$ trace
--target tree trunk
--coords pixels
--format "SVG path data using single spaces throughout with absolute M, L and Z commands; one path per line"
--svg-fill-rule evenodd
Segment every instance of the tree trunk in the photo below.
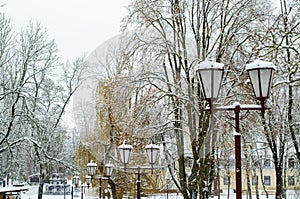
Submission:
M 115 183 L 109 178 L 109 181 L 108 182 L 110 186 L 112 191 L 112 195 L 113 199 L 118 199 L 117 194 Z
M 276 177 L 276 193 L 275 198 L 278 199 L 282 199 L 284 195 L 283 192 L 283 187 L 282 168 L 281 166 L 275 165 Z
M 175 115 L 174 129 L 176 137 L 176 141 L 177 149 L 179 155 L 178 164 L 179 173 L 180 191 L 182 194 L 184 199 L 190 199 L 189 197 L 187 183 L 187 178 L 185 170 L 184 148 L 184 137 L 183 135 L 181 122 L 182 120 L 182 113 L 180 108 L 180 101 L 177 99 L 175 99 L 174 102 L 174 117 Z
M 254 168 L 253 171 L 253 173 L 256 179 L 255 188 L 256 195 L 256 199 L 259 199 L 260 198 L 258 184 L 258 177 L 256 173 L 256 168 Z
M 263 189 L 266 195 L 266 198 L 269 198 L 268 190 L 266 188 L 265 183 L 263 179 L 264 176 L 263 173 L 262 165 L 259 166 L 261 181 L 262 181 Z
M 38 195 L 38 199 L 42 199 L 43 193 L 43 189 L 45 177 L 44 174 L 42 167 L 40 165 L 40 176 L 39 180 Z
M 216 167 L 217 165 L 216 178 L 215 183 L 216 185 L 214 190 L 217 191 L 217 195 L 218 199 L 220 199 L 220 191 L 221 193 L 220 184 L 220 163 L 219 159 L 220 159 L 219 157 L 217 163 Z M 218 152 L 217 153 L 218 155 Z
M 40 176 L 39 179 L 38 197 L 38 199 L 42 199 L 43 193 L 43 189 L 45 178 L 45 171 L 44 166 L 41 159 L 38 147 L 37 145 L 34 145 L 34 147 L 37 159 L 38 159 L 39 169 Z
M 228 180 L 227 193 L 227 199 L 231 198 L 230 197 L 230 187 L 231 183 L 231 179 L 229 176 Z M 230 173 L 228 169 L 227 171 L 227 175 L 230 176 Z
M 247 186 L 247 191 L 249 198 L 250 199 L 252 199 L 252 195 L 251 191 L 252 192 L 251 188 L 250 175 L 249 176 L 250 172 L 248 160 L 247 162 L 246 165 L 246 172 Z M 245 155 L 247 161 L 247 156 L 248 155 Z

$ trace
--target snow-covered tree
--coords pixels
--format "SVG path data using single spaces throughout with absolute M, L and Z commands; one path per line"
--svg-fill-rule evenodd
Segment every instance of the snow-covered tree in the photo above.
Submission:
M 83 58 L 75 60 L 74 63 L 61 64 L 58 58 L 58 54 L 56 45 L 54 41 L 47 38 L 47 31 L 38 23 L 31 22 L 28 26 L 18 34 L 13 34 L 11 29 L 10 20 L 3 14 L 0 15 L 1 31 L 0 39 L 1 47 L 0 65 L 1 75 L 0 81 L 2 90 L 0 99 L 1 115 L 1 124 L 0 153 L 5 154 L 9 157 L 4 168 L 3 174 L 10 175 L 11 178 L 25 181 L 30 172 L 35 172 L 40 174 L 40 179 L 39 198 L 42 198 L 42 191 L 45 178 L 52 172 L 73 167 L 65 160 L 64 145 L 64 141 L 66 138 L 66 129 L 60 124 L 67 105 L 71 97 L 81 81 L 80 77 L 86 64 Z

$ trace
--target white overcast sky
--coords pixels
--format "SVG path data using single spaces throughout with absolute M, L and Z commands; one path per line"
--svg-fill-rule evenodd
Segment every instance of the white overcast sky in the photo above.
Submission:
M 60 55 L 64 61 L 68 59 L 73 60 L 74 58 L 82 56 L 84 53 L 89 54 L 99 45 L 110 38 L 120 33 L 120 22 L 122 18 L 127 12 L 125 7 L 129 4 L 130 0 L 0 0 L 0 5 L 4 5 L 0 10 L 2 12 L 12 19 L 15 32 L 18 32 L 28 24 L 30 20 L 38 20 L 43 26 L 47 28 L 49 34 L 49 38 L 55 40 L 58 46 Z

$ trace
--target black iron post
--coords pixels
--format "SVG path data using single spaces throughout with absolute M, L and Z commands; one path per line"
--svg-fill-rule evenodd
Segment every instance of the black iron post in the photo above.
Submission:
M 73 199 L 73 193 L 74 195 L 73 191 L 74 193 L 73 187 L 72 185 L 71 188 L 71 199 Z
M 65 191 L 66 187 L 65 184 L 66 186 L 66 181 L 67 180 L 63 179 L 64 191 L 64 199 L 66 198 L 66 189 Z
M 235 112 L 235 147 L 236 169 L 235 174 L 236 172 L 236 198 L 238 199 L 242 199 L 242 175 L 241 170 L 242 172 L 241 165 L 241 143 L 240 124 L 240 105 L 236 105 L 234 110 Z
M 138 172 L 137 183 L 137 199 L 141 199 L 141 194 L 140 191 L 141 193 L 140 187 L 141 183 L 140 174 L 140 166 L 137 167 Z
M 234 135 L 235 139 L 235 163 L 236 169 L 235 173 L 236 177 L 236 199 L 242 199 L 242 177 L 241 158 L 241 142 L 240 123 L 240 111 L 243 110 L 251 111 L 252 110 L 258 110 L 262 112 L 263 115 L 265 111 L 265 110 L 270 108 L 265 107 L 265 105 L 257 106 L 252 105 L 254 106 L 241 105 L 238 103 L 231 106 L 216 107 L 215 106 L 214 111 L 229 111 L 233 110 L 235 113 L 235 131 Z

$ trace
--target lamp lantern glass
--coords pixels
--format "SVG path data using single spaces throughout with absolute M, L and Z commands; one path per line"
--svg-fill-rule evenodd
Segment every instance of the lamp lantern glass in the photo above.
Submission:
M 221 82 L 223 77 L 224 71 L 224 65 L 223 63 L 219 63 L 206 60 L 207 61 L 200 62 L 196 67 L 196 72 L 201 83 L 203 93 L 206 100 L 210 102 L 210 103 L 218 98 L 219 92 L 221 86 Z
M 269 98 L 270 91 L 272 82 L 273 74 L 275 70 L 275 65 L 271 62 L 264 61 L 260 60 L 256 60 L 246 65 L 246 69 L 248 72 L 250 79 L 254 92 L 256 99 L 263 101 Z
M 73 178 L 73 182 L 75 185 L 76 187 L 79 183 L 79 176 L 74 176 Z
M 132 153 L 133 147 L 132 145 L 127 144 L 127 141 L 125 140 L 122 145 L 118 146 L 119 151 L 121 160 L 123 164 L 128 164 Z
M 90 160 L 92 161 L 87 164 L 88 170 L 90 176 L 94 176 L 96 171 L 97 165 L 94 161 L 93 163 L 93 160 Z
M 89 187 L 91 183 L 91 176 L 87 175 L 85 178 L 87 186 Z
M 112 174 L 114 167 L 114 165 L 110 163 L 108 163 L 105 165 L 106 175 L 108 177 L 110 177 Z
M 152 144 L 150 144 L 145 147 L 148 159 L 149 164 L 153 164 L 155 163 L 158 156 L 158 155 L 160 148 L 158 145 Z

